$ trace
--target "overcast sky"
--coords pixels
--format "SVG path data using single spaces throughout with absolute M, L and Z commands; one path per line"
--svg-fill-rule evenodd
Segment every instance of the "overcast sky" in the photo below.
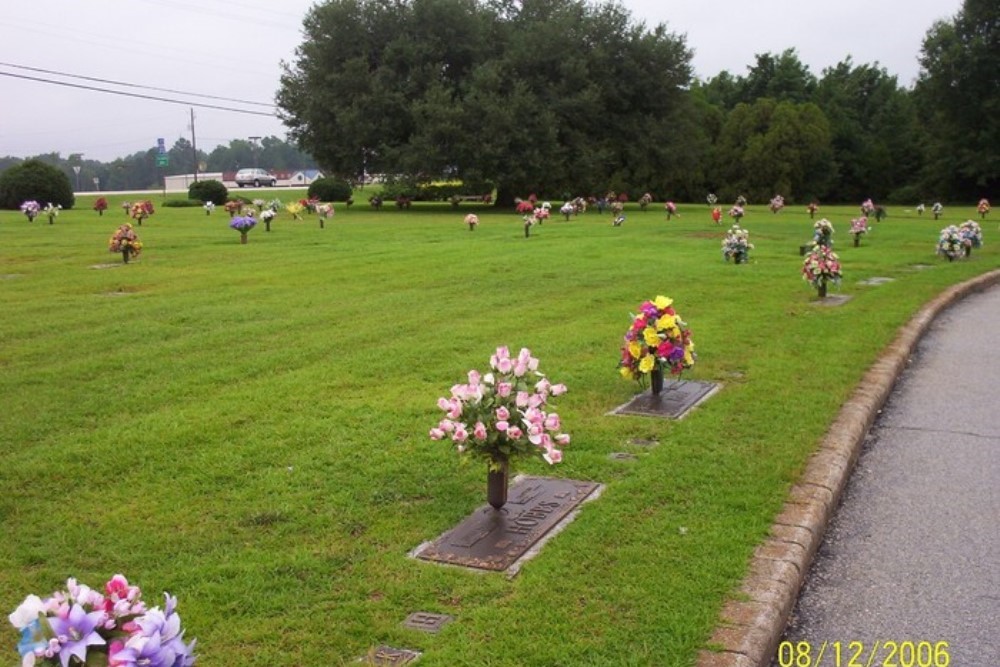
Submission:
M 29 70 L 24 67 L 266 104 L 272 103 L 280 74 L 280 60 L 290 61 L 301 38 L 301 20 L 313 0 L 5 0 L 0 18 L 0 74 L 11 74 L 269 113 L 273 108 L 107 84 Z M 743 75 L 758 53 L 778 53 L 792 47 L 815 75 L 851 55 L 855 64 L 878 63 L 908 87 L 916 79 L 921 41 L 935 20 L 953 18 L 963 0 L 623 0 L 633 17 L 651 26 L 665 22 L 670 30 L 686 36 L 697 77 L 708 78 L 723 70 Z M 132 98 L 5 76 L 0 77 L 0 155 L 26 156 L 52 152 L 107 161 L 155 146 L 157 138 L 164 137 L 168 148 L 181 136 L 190 139 L 190 106 Z M 195 125 L 197 146 L 206 152 L 233 139 L 273 135 L 284 137 L 284 128 L 277 118 L 195 107 Z

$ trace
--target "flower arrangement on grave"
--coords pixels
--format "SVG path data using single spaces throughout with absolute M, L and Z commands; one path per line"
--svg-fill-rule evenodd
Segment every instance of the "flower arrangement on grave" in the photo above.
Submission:
M 832 223 L 828 220 L 824 218 L 814 223 L 814 229 L 813 244 L 823 246 L 829 247 L 833 245 L 832 237 L 834 230 Z
M 25 200 L 20 206 L 20 210 L 27 218 L 29 222 L 32 222 L 39 213 L 41 208 L 38 202 L 34 200 Z
M 231 218 L 235 217 L 242 211 L 243 205 L 241 201 L 237 200 L 228 200 L 224 205 L 224 210 L 229 214 Z
M 971 248 L 980 248 L 982 245 L 982 231 L 980 225 L 976 222 L 972 220 L 968 220 L 959 225 L 959 231 L 962 241 L 965 256 L 968 257 L 971 253 Z
M 271 208 L 265 208 L 262 212 L 260 216 L 265 225 L 265 231 L 268 232 L 270 231 L 270 225 L 272 221 L 276 216 L 276 212 Z
M 216 207 L 215 203 L 211 201 L 207 201 L 203 204 L 203 208 L 207 216 L 211 215 L 214 211 Z
M 639 198 L 638 203 L 640 207 L 641 211 L 645 212 L 648 206 L 654 200 L 650 192 L 646 192 Z
M 468 225 L 469 231 L 475 231 L 475 230 L 479 223 L 479 217 L 475 214 L 471 213 L 464 216 L 464 222 Z
M 936 254 L 945 256 L 950 262 L 964 253 L 963 249 L 964 245 L 959 228 L 954 225 L 949 225 L 941 230 L 936 248 Z
M 276 198 L 268 202 L 266 206 L 270 210 L 275 213 L 277 213 L 285 207 L 281 200 Z
M 563 432 L 560 418 L 549 403 L 549 399 L 563 394 L 568 390 L 564 384 L 554 384 L 538 370 L 539 362 L 527 348 L 522 348 L 515 358 L 506 346 L 497 349 L 490 359 L 490 371 L 483 375 L 477 370 L 468 371 L 467 383 L 453 385 L 449 397 L 439 397 L 437 405 L 446 414 L 428 434 L 435 441 L 450 440 L 460 454 L 485 460 L 488 467 L 488 500 L 497 510 L 505 503 L 509 463 L 513 458 L 539 456 L 551 465 L 562 461 L 561 447 L 569 444 L 570 436 Z
M 142 665 L 169 667 L 191 667 L 197 660 L 194 650 L 196 639 L 186 644 L 175 597 L 166 592 L 164 608 L 148 608 L 138 587 L 130 584 L 122 574 L 116 574 L 105 584 L 103 593 L 69 578 L 65 589 L 57 591 L 44 600 L 36 595 L 29 595 L 8 618 L 21 635 L 17 648 L 22 657 L 21 666 L 37 665 L 136 667 Z
M 116 230 L 110 239 L 108 244 L 109 252 L 118 253 L 122 254 L 124 263 L 129 263 L 130 258 L 138 256 L 141 253 L 143 245 L 137 235 L 131 223 L 125 223 Z
M 735 205 L 744 208 L 748 205 L 748 201 L 744 195 L 738 195 L 735 202 Z
M 743 216 L 744 218 L 745 212 L 743 206 L 736 204 L 729 210 L 728 215 L 735 220 L 738 225 Z
M 60 205 L 55 205 L 50 202 L 44 207 L 43 211 L 47 216 L 49 220 L 49 224 L 54 224 L 55 217 L 58 217 L 60 210 L 61 212 L 62 206 Z
M 231 221 L 229 226 L 240 233 L 241 244 L 246 244 L 248 241 L 248 233 L 256 226 L 257 222 L 253 216 L 236 216 Z
M 411 207 L 412 203 L 412 199 L 405 195 L 399 195 L 396 199 L 395 203 L 398 209 L 403 210 L 407 210 Z
M 816 288 L 820 299 L 827 296 L 827 287 L 829 283 L 839 284 L 842 278 L 840 259 L 829 246 L 816 244 L 806 256 L 801 271 L 803 278 Z
M 817 202 L 811 202 L 807 205 L 806 209 L 809 214 L 811 220 L 813 219 L 815 214 L 818 210 L 819 206 Z
M 711 216 L 714 224 L 721 224 L 722 213 L 720 207 L 714 207 L 711 212 Z
M 665 204 L 665 209 L 667 216 L 668 221 L 671 220 L 672 216 L 677 215 L 677 208 L 676 204 L 672 201 L 667 201 Z
M 526 200 L 521 200 L 519 199 L 515 201 L 515 211 L 519 214 L 526 214 L 533 213 L 535 207 L 533 202 Z
M 741 228 L 738 224 L 734 224 L 728 232 L 722 242 L 722 250 L 723 258 L 728 262 L 731 258 L 735 264 L 747 263 L 748 259 L 749 250 L 754 248 L 753 244 L 749 242 L 749 234 L 748 230 Z
M 550 217 L 550 209 L 551 205 L 546 206 L 547 202 L 540 207 L 535 209 L 533 213 L 537 224 L 541 225 L 544 221 Z
M 706 198 L 707 204 L 712 207 L 716 205 L 718 201 L 718 197 L 713 193 L 709 193 Z
M 257 208 L 257 213 L 262 212 L 267 203 L 264 199 L 260 198 L 255 198 L 257 199 L 252 200 L 252 204 Z
M 850 232 L 854 238 L 854 247 L 858 247 L 860 244 L 860 240 L 861 236 L 868 232 L 868 220 L 864 215 L 859 218 L 851 220 L 851 227 Z
M 919 203 L 916 207 L 916 209 L 915 209 L 918 214 L 922 216 L 923 212 L 925 211 L 925 207 L 923 203 Z
M 875 205 L 872 200 L 869 198 L 862 202 L 861 207 L 861 212 L 862 216 L 866 217 L 871 217 L 875 212 Z
M 559 210 L 562 215 L 564 215 L 565 220 L 569 221 L 571 215 L 573 215 L 576 213 L 576 209 L 575 205 L 571 202 L 568 201 L 562 205 Z
M 991 206 L 987 198 L 982 198 L 979 202 L 977 206 L 977 211 L 983 220 L 989 214 Z
M 573 215 L 579 215 L 587 212 L 588 205 L 588 200 L 583 197 L 577 197 L 570 202 L 569 202 L 573 207 Z
M 376 195 L 369 198 L 369 203 L 376 211 L 380 211 L 383 204 L 382 198 Z
M 932 207 L 932 212 L 934 215 L 934 220 L 938 220 L 943 213 L 943 206 L 940 202 L 936 202 Z
M 652 394 L 659 394 L 663 387 L 664 370 L 669 369 L 670 374 L 679 376 L 695 363 L 694 343 L 690 329 L 673 307 L 673 299 L 660 295 L 653 300 L 642 303 L 637 314 L 631 314 L 632 323 L 624 337 L 619 364 L 620 373 L 625 379 L 636 380 L 644 389 L 647 376 L 651 379 Z
M 292 202 L 285 206 L 286 211 L 292 215 L 293 219 L 302 221 L 302 214 L 305 209 L 304 205 L 299 202 Z
M 324 220 L 333 217 L 335 214 L 334 205 L 331 203 L 315 203 L 314 210 L 319 218 L 320 228 L 324 228 Z
M 769 207 L 771 211 L 775 214 L 785 207 L 785 203 L 783 198 L 781 194 L 777 194 L 769 201 Z
M 103 216 L 103 212 L 108 209 L 108 200 L 104 197 L 99 197 L 94 204 L 93 209 L 99 213 L 99 216 Z
M 131 207 L 130 212 L 132 219 L 136 221 L 138 225 L 142 226 L 142 221 L 146 219 L 153 214 L 155 210 L 152 202 L 146 199 L 145 201 L 133 203 Z
M 131 216 L 132 202 L 128 201 L 123 201 L 121 206 L 126 216 Z

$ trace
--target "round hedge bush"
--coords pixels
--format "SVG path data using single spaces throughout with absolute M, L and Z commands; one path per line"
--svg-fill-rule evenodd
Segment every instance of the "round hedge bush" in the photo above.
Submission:
M 68 176 L 57 168 L 36 159 L 31 159 L 6 169 L 0 176 L 0 208 L 15 210 L 26 200 L 36 200 L 43 206 L 48 203 L 60 206 L 64 209 L 71 209 L 76 201 Z
M 197 200 L 203 203 L 210 201 L 217 205 L 224 205 L 228 199 L 228 190 L 222 182 L 212 179 L 196 181 L 189 186 L 188 195 L 189 199 L 193 200 Z
M 349 183 L 342 180 L 331 178 L 320 178 L 309 185 L 308 192 L 309 199 L 316 199 L 326 202 L 346 202 L 352 195 L 352 189 Z

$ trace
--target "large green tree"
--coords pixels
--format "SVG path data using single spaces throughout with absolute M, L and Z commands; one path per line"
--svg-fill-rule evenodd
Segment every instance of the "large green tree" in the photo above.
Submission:
M 616 4 L 591 5 L 579 0 L 497 0 L 487 3 L 470 0 L 331 0 L 312 9 L 304 21 L 305 38 L 293 64 L 287 64 L 276 99 L 293 138 L 331 173 L 350 176 L 366 170 L 427 178 L 448 175 L 475 181 L 490 180 L 498 186 L 498 203 L 509 201 L 515 194 L 587 192 L 605 188 L 662 188 L 682 166 L 686 137 L 675 128 L 687 117 L 685 88 L 690 79 L 690 54 L 682 40 L 660 25 L 649 30 Z
M 970 200 L 983 196 L 996 196 L 1000 182 L 1000 4 L 995 0 L 966 0 L 953 20 L 936 22 L 925 36 L 920 60 L 922 68 L 916 89 L 921 114 L 929 132 L 926 181 L 935 197 Z

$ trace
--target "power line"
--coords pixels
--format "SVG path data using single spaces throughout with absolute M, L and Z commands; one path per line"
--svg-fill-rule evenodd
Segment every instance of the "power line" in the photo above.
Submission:
M 278 118 L 277 114 L 264 112 L 240 109 L 197 102 L 179 100 L 114 90 L 85 85 L 5 72 L 0 72 L 0 76 L 29 80 L 74 88 L 94 91 L 134 98 L 145 99 L 170 103 L 207 108 L 251 115 Z
M 184 91 L 149 86 L 81 75 L 76 75 L 58 71 L 4 62 L 0 62 L 0 66 L 3 66 L 84 80 L 127 87 L 192 96 L 257 106 L 273 107 L 272 103 L 265 103 Z

